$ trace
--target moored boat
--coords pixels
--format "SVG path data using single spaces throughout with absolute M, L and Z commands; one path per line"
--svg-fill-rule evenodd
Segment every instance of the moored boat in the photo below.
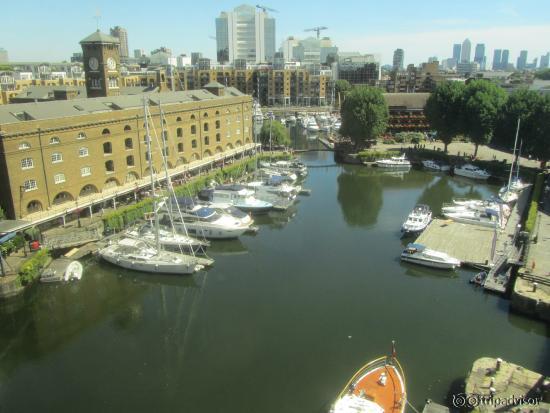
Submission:
M 490 173 L 476 166 L 470 164 L 467 164 L 454 168 L 454 174 L 460 176 L 480 180 L 487 180 L 491 175 Z
M 396 157 L 392 157 L 389 159 L 381 159 L 376 161 L 376 165 L 381 168 L 398 169 L 411 169 L 411 162 L 407 159 L 405 154 L 400 155 L 402 156 Z
M 409 243 L 401 255 L 401 260 L 408 262 L 433 268 L 444 269 L 454 269 L 460 266 L 460 262 L 457 258 L 452 257 L 445 253 L 438 251 L 432 250 L 421 244 L 415 243 Z
M 428 225 L 431 221 L 432 217 L 432 212 L 430 208 L 426 205 L 422 204 L 417 204 L 408 216 L 406 221 L 402 224 L 401 230 L 405 235 L 412 234 L 417 234 L 423 231 Z
M 424 168 L 433 171 L 442 172 L 446 172 L 450 170 L 450 166 L 439 161 L 431 160 L 424 160 L 423 159 L 422 164 Z
M 368 363 L 355 373 L 338 396 L 330 411 L 332 413 L 403 413 L 407 403 L 405 378 L 403 370 L 396 357 L 394 349 L 391 355 L 378 358 Z

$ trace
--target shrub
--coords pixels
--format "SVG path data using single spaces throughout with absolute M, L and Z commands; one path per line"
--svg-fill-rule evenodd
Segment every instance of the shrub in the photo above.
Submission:
M 46 263 L 49 259 L 49 251 L 46 249 L 42 249 L 38 251 L 30 258 L 21 265 L 19 271 L 19 279 L 22 285 L 26 285 L 31 283 L 36 280 L 39 276 L 42 269 Z
M 536 176 L 535 184 L 533 190 L 531 202 L 529 208 L 527 219 L 525 225 L 526 230 L 530 233 L 532 233 L 535 226 L 538 209 L 538 203 L 540 199 L 543 184 L 544 180 L 544 174 L 541 173 Z

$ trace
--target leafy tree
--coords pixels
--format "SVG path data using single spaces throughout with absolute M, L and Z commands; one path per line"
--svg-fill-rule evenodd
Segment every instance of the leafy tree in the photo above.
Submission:
M 545 95 L 541 100 L 537 109 L 535 112 L 533 122 L 536 127 L 532 144 L 528 146 L 527 151 L 537 158 L 541 160 L 542 163 L 546 163 L 550 158 L 550 96 Z
M 550 80 L 550 69 L 545 69 L 543 70 L 537 71 L 535 74 L 535 78 L 545 80 Z
M 520 137 L 523 141 L 523 146 L 526 150 L 533 145 L 536 139 L 538 118 L 537 120 L 535 116 L 541 105 L 543 100 L 540 94 L 526 89 L 518 89 L 510 95 L 500 111 L 499 117 L 492 142 L 497 145 L 512 149 L 514 144 L 518 118 L 521 118 Z
M 448 146 L 456 135 L 460 133 L 461 129 L 461 106 L 465 88 L 464 84 L 457 82 L 444 82 L 438 86 L 428 99 L 425 108 L 425 114 L 433 129 L 437 132 L 437 136 L 445 145 L 444 150 L 446 153 Z
M 347 94 L 348 92 L 352 90 L 352 86 L 348 81 L 344 79 L 340 79 L 335 82 L 335 93 L 339 93 L 343 95 Z
M 0 220 L 4 220 L 5 219 L 5 215 L 4 211 L 2 207 L 0 207 Z
M 270 120 L 264 122 L 261 129 L 260 134 L 260 138 L 261 142 L 265 145 L 269 145 L 270 141 L 270 129 L 271 131 L 271 144 L 274 146 L 289 146 L 291 141 L 286 127 L 279 122 Z
M 495 84 L 489 81 L 483 80 L 472 80 L 465 88 L 462 103 L 462 130 L 465 135 L 469 136 L 475 146 L 474 157 L 477 156 L 478 147 L 488 143 L 492 137 L 499 113 L 506 100 L 506 92 Z
M 342 125 L 340 131 L 342 135 L 350 138 L 357 149 L 375 139 L 386 130 L 389 117 L 388 107 L 380 89 L 366 86 L 355 87 L 347 96 L 341 108 Z

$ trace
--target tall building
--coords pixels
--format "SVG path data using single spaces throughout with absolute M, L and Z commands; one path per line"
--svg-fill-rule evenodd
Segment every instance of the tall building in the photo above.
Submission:
M 502 52 L 502 56 L 501 60 L 500 67 L 502 70 L 508 70 L 509 62 L 509 51 L 508 49 L 504 49 Z
M 272 62 L 275 51 L 275 19 L 268 16 L 266 12 L 249 5 L 241 5 L 229 12 L 222 12 L 216 20 L 217 59 L 219 63 L 233 62 L 236 59 L 245 59 L 250 63 Z
M 463 63 L 469 63 L 471 60 L 471 43 L 469 39 L 465 39 L 462 44 L 460 62 Z
M 295 59 L 294 53 L 294 49 L 299 43 L 299 39 L 295 38 L 297 37 L 290 36 L 282 42 L 280 49 L 279 49 L 283 54 L 285 62 L 289 62 Z
M 198 65 L 199 60 L 203 57 L 201 52 L 192 52 L 191 55 L 191 64 L 194 66 Z
M 120 94 L 119 83 L 120 54 L 119 49 L 119 39 L 115 37 L 102 33 L 98 30 L 79 42 L 83 51 L 83 57 L 86 85 L 87 97 L 91 98 L 96 97 L 116 96 Z
M 454 44 L 453 49 L 453 58 L 457 63 L 461 61 L 461 44 Z
M 8 52 L 4 48 L 0 48 L 0 64 L 7 63 L 8 63 L 9 59 L 8 56 Z
M 541 69 L 548 68 L 550 64 L 550 53 L 548 53 L 546 54 L 541 56 L 540 61 L 540 66 L 539 66 Z
M 486 64 L 485 48 L 485 44 L 477 44 L 475 50 L 474 58 L 474 62 L 478 63 L 479 65 L 480 70 L 485 70 Z
M 518 70 L 522 70 L 526 69 L 527 61 L 527 57 L 528 53 L 527 50 L 523 50 L 519 52 L 521 53 L 517 59 L 517 64 L 516 66 Z
M 127 59 L 129 56 L 128 39 L 127 30 L 119 26 L 115 26 L 115 27 L 110 29 L 111 36 L 118 38 L 120 42 L 120 55 L 121 59 Z
M 402 49 L 397 49 L 394 51 L 393 58 L 393 69 L 396 70 L 403 70 L 404 66 L 404 50 Z
M 495 70 L 499 70 L 501 69 L 502 51 L 501 49 L 495 49 L 494 52 L 492 65 L 492 69 Z
M 311 37 L 298 41 L 298 43 L 293 49 L 293 53 L 294 59 L 304 65 L 318 65 L 326 63 L 329 54 L 336 55 L 338 51 L 338 48 L 333 46 L 330 38 L 326 37 L 319 39 L 315 37 Z
M 134 57 L 135 59 L 139 59 L 143 57 L 145 55 L 145 51 L 142 49 L 134 49 Z

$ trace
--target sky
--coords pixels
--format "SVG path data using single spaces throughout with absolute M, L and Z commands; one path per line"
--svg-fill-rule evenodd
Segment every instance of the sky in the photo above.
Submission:
M 494 48 L 510 49 L 510 62 L 515 63 L 521 49 L 528 50 L 528 62 L 550 51 L 550 0 L 464 0 L 458 1 L 432 0 L 410 1 L 399 0 L 325 1 L 255 0 L 278 11 L 270 13 L 276 20 L 277 49 L 287 36 L 304 38 L 310 35 L 303 30 L 320 25 L 329 27 L 323 34 L 331 38 L 340 51 L 351 51 L 380 54 L 383 64 L 391 64 L 394 50 L 401 47 L 405 52 L 405 64 L 418 64 L 435 55 L 441 60 L 452 56 L 452 46 L 468 37 L 472 43 L 472 60 L 476 43 L 485 43 L 487 60 L 490 66 Z M 215 19 L 221 11 L 229 11 L 242 2 L 205 0 L 199 1 L 167 0 L 157 3 L 120 0 L 57 0 L 53 2 L 27 0 L 24 5 L 11 1 L 2 6 L 3 16 L 0 34 L 0 47 L 8 50 L 10 61 L 56 61 L 69 60 L 72 53 L 81 51 L 79 41 L 96 30 L 97 20 L 94 16 L 100 12 L 99 29 L 106 33 L 117 24 L 128 30 L 130 55 L 134 49 L 143 49 L 147 53 L 161 46 L 169 47 L 176 54 L 198 51 L 207 57 L 215 58 L 215 41 L 209 37 L 215 35 Z

